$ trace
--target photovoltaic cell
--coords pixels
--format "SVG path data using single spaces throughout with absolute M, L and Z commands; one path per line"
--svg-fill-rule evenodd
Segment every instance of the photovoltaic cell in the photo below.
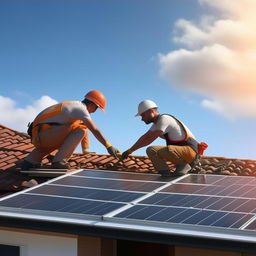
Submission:
M 209 186 L 205 185 L 183 184 L 173 184 L 173 185 L 166 188 L 161 192 L 178 193 L 185 193 L 192 194 L 197 193 L 201 190 L 205 188 L 209 188 Z
M 252 221 L 249 225 L 245 227 L 245 230 L 252 230 L 256 231 L 256 220 Z
M 224 179 L 224 176 L 212 175 L 190 175 L 186 177 L 179 181 L 179 183 L 183 183 L 200 184 L 205 184 L 212 185 L 221 180 Z
M 158 193 L 140 202 L 141 204 L 156 205 L 161 205 L 165 206 L 177 204 L 178 202 L 187 198 L 187 195 L 173 194 L 162 193 Z
M 253 215 L 249 215 L 240 213 L 228 213 L 223 216 L 223 217 L 212 223 L 212 226 L 223 227 L 230 227 L 239 221 L 243 220 L 242 222 L 243 224 L 251 218 L 253 217 Z M 246 218 L 247 217 L 249 218 Z
M 101 215 L 109 212 L 125 205 L 121 203 L 99 201 L 85 200 L 74 199 L 49 196 L 34 195 L 28 194 L 21 194 L 14 198 L 11 198 L 1 202 L 1 206 L 6 207 L 17 207 L 21 209 L 28 209 L 48 211 L 65 212 L 70 212 L 75 213 L 84 214 Z
M 90 188 L 68 187 L 64 186 L 50 185 L 45 185 L 45 186 L 34 189 L 32 193 L 34 194 L 51 195 L 80 198 L 87 199 L 92 199 L 109 201 L 126 202 L 130 202 L 146 194 L 144 193 L 137 193 L 129 191 L 130 192 L 124 191 L 105 190 Z
M 232 197 L 249 197 L 245 195 L 249 193 L 247 192 L 254 190 L 254 192 L 256 192 L 255 185 L 253 186 L 249 185 L 243 186 L 245 185 L 239 185 L 239 187 L 229 193 L 229 196 Z M 252 194 L 252 195 L 248 198 L 254 197 L 252 196 L 256 194 Z
M 256 198 L 256 187 L 251 188 L 251 186 L 246 190 L 244 191 L 246 192 L 241 195 L 242 197 L 251 198 Z
M 204 219 L 210 216 L 215 212 L 213 211 L 212 211 L 203 210 L 199 211 L 193 215 L 186 219 L 182 221 L 182 223 L 187 224 L 197 224 Z
M 86 170 L 88 171 L 83 171 L 79 172 L 78 176 L 88 177 L 101 178 L 115 179 L 128 180 L 135 180 L 152 181 L 163 182 L 165 183 L 169 181 L 175 179 L 171 177 L 167 178 L 163 178 L 159 175 L 142 173 L 143 174 L 137 173 L 118 172 L 108 171 L 90 171 Z
M 253 217 L 253 215 L 240 213 L 232 213 L 217 211 L 201 210 L 190 208 L 166 207 L 152 206 L 138 205 L 123 212 L 116 215 L 115 217 L 120 218 L 124 218 L 138 220 L 151 221 L 165 223 L 172 223 L 191 224 L 195 224 L 201 226 L 210 226 L 223 227 L 225 228 L 233 226 L 233 228 L 239 228 L 243 224 Z
M 93 178 L 79 177 L 69 176 L 57 181 L 53 182 L 53 184 L 65 185 L 70 186 L 74 185 L 83 187 L 92 188 L 100 188 L 116 190 L 122 190 L 139 192 L 148 192 L 152 191 L 157 188 L 161 187 L 164 184 L 160 183 L 153 182 L 135 181 L 117 180 L 105 179 Z
M 171 217 L 167 220 L 167 222 L 176 223 L 181 223 L 188 218 L 199 212 L 199 210 L 191 208 L 187 208 L 189 209 L 184 209 L 181 213 L 175 216 Z
M 166 222 L 172 217 L 180 215 L 185 209 L 184 208 L 166 207 L 167 208 L 162 208 L 161 211 L 159 211 L 155 214 L 151 216 L 148 217 L 147 220 L 150 221 Z

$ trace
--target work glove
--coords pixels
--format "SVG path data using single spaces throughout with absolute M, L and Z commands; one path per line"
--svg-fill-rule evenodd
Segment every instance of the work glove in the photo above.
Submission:
M 125 151 L 122 153 L 121 159 L 123 160 L 127 158 L 128 158 L 128 156 L 133 152 L 129 149 Z
M 107 148 L 108 153 L 113 156 L 113 157 L 118 158 L 118 154 L 119 155 L 122 153 L 119 151 L 120 150 L 112 146 L 111 146 Z
M 84 148 L 83 147 L 82 152 L 83 154 L 87 154 L 91 153 L 88 149 Z

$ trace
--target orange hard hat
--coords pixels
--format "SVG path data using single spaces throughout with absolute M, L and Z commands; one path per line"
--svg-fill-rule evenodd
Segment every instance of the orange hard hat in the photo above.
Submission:
M 96 104 L 101 110 L 105 111 L 106 102 L 106 98 L 105 98 L 104 94 L 99 91 L 95 90 L 91 90 L 93 91 L 89 91 L 84 97 L 89 100 Z

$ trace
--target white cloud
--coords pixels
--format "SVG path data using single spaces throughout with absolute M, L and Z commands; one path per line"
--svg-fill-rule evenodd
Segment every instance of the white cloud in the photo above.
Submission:
M 177 43 L 184 46 L 184 48 L 164 54 L 159 54 L 160 68 L 160 73 L 171 85 L 193 93 L 199 94 L 206 98 L 201 104 L 226 116 L 256 118 L 256 32 L 255 28 L 256 20 L 255 12 L 256 6 L 256 0 L 238 0 L 234 1 L 226 0 L 199 0 L 200 4 L 204 5 L 207 11 L 210 10 L 212 14 L 202 16 L 198 23 L 182 19 L 178 20 L 175 25 L 179 34 L 172 39 Z
M 27 129 L 27 124 L 33 120 L 40 111 L 49 106 L 57 103 L 57 101 L 48 96 L 43 96 L 39 99 L 34 101 L 32 105 L 29 105 L 23 108 L 20 108 L 16 107 L 16 103 L 13 99 L 6 97 L 0 95 L 0 110 L 1 108 L 0 117 L 0 123 L 6 126 L 16 130 L 25 132 Z

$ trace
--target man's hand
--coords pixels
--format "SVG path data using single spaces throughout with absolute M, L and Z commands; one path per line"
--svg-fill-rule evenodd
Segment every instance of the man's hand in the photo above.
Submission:
M 128 158 L 128 156 L 133 152 L 129 149 L 125 151 L 124 151 L 121 157 L 122 159 L 123 160 L 127 158 Z
M 121 152 L 119 151 L 120 150 L 112 146 L 111 146 L 107 148 L 108 153 L 116 158 L 118 158 L 118 154 L 119 156 Z
M 83 147 L 82 152 L 83 154 L 87 154 L 91 153 L 88 149 L 84 148 Z

